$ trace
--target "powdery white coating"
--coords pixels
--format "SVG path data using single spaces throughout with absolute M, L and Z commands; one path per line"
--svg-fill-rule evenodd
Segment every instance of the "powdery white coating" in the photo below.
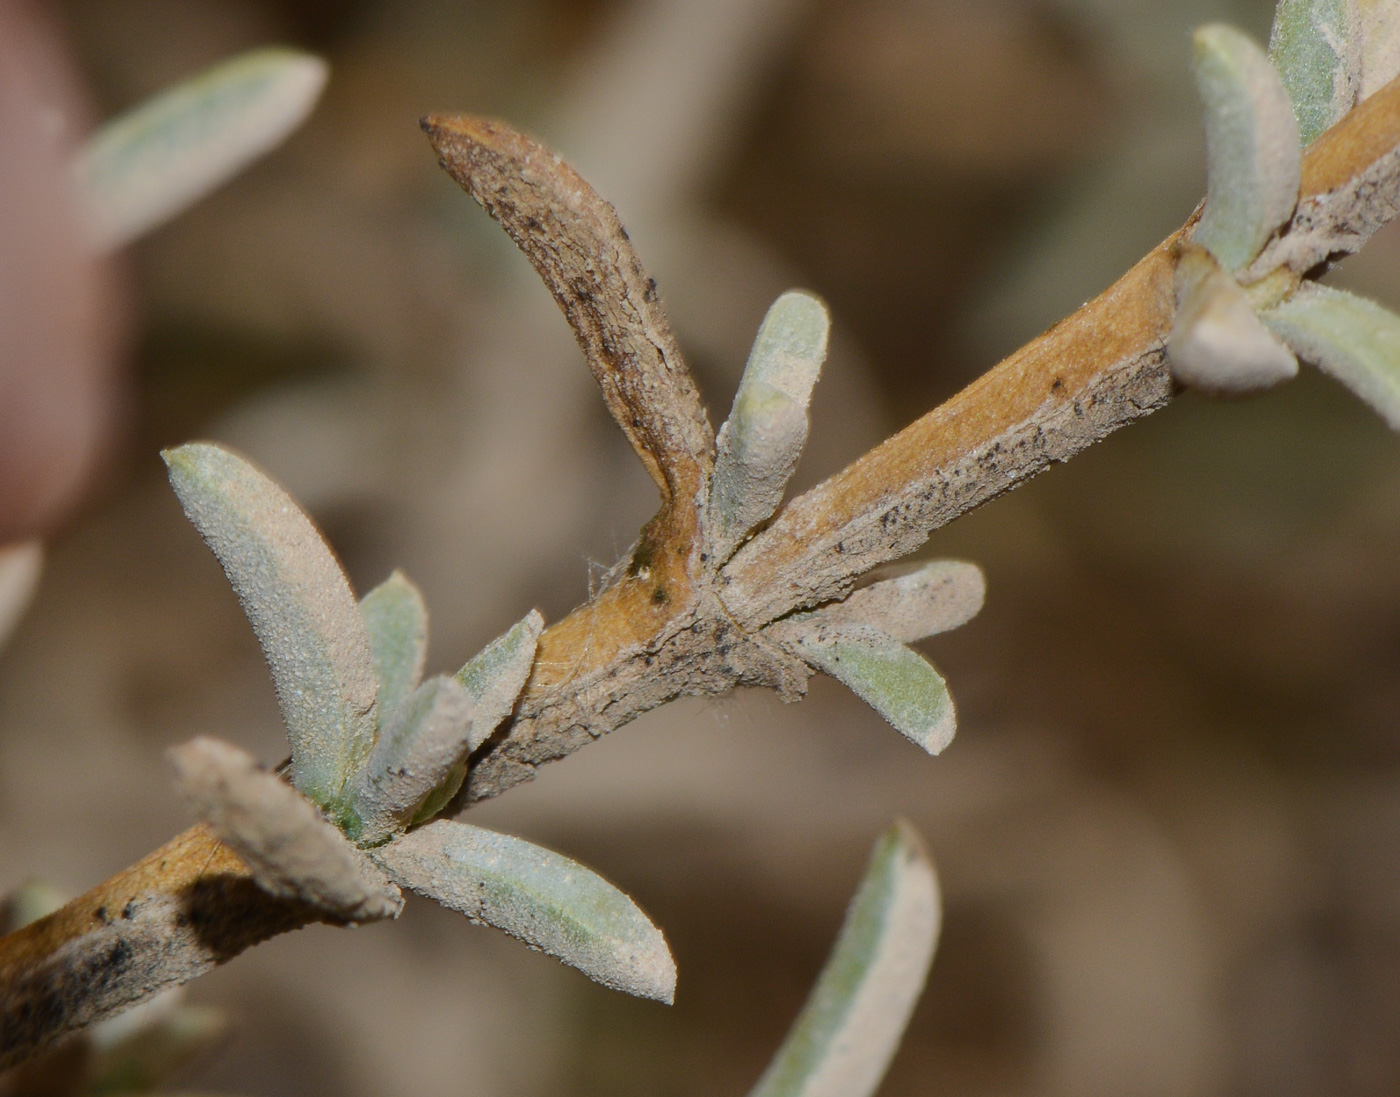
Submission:
M 1292 103 L 1302 145 L 1308 145 L 1355 105 L 1361 81 L 1362 57 L 1360 28 L 1356 0 L 1279 0 L 1270 37 L 1269 54 Z
M 1303 358 L 1334 377 L 1372 407 L 1394 430 L 1400 430 L 1400 317 L 1375 302 L 1316 283 L 1305 283 L 1289 300 L 1262 315 L 1266 326 Z
M 466 690 L 475 710 L 468 746 L 468 754 L 480 747 L 511 712 L 530 675 L 543 622 L 540 612 L 534 610 L 504 634 L 493 641 L 457 672 L 455 678 Z M 412 822 L 422 823 L 436 816 L 450 803 L 460 789 L 469 769 L 465 756 L 447 775 L 422 805 Z
M 475 708 L 465 688 L 452 678 L 438 676 L 420 686 L 385 725 L 364 768 L 353 779 L 346 796 L 352 817 L 346 833 L 363 845 L 375 844 L 410 825 L 425 803 L 470 752 Z
M 625 894 L 593 872 L 563 856 L 523 840 L 457 822 L 441 820 L 406 834 L 371 853 L 396 882 L 463 914 L 475 922 L 489 924 L 573 966 L 604 986 L 669 1003 L 673 1000 L 676 976 L 675 966 L 662 933 Z
M 1400 73 L 1400 7 L 1392 0 L 1356 0 L 1361 44 L 1361 71 L 1359 98 L 1364 100 L 1383 88 Z
M 750 1097 L 871 1097 L 883 1079 L 927 979 L 941 925 L 941 899 L 934 869 L 912 827 L 901 821 L 877 841 L 866 874 L 852 902 L 834 949 L 798 1019 Z
M 36 540 L 0 546 L 0 647 L 4 644 L 28 607 L 37 589 L 43 566 L 44 553 L 42 544 Z
M 798 461 L 808 434 L 808 405 L 827 352 L 830 321 L 825 305 L 815 295 L 795 290 L 782 294 L 768 311 L 756 337 L 730 415 L 718 433 L 716 461 L 710 496 L 712 552 L 718 562 L 728 558 L 745 535 L 774 512 Z
M 399 707 L 419 684 L 426 660 L 428 633 L 427 609 L 419 589 L 397 569 L 389 577 L 360 601 L 360 612 L 365 624 L 377 685 L 377 715 L 381 727 L 392 720 Z
M 1192 239 L 1213 253 L 1227 271 L 1238 271 L 1258 255 L 1270 235 L 1290 217 L 1298 199 L 1301 173 L 1301 151 L 1298 126 L 1289 97 L 1279 77 L 1263 51 L 1243 33 L 1221 23 L 1198 28 L 1193 38 L 1196 85 L 1203 103 L 1207 146 L 1208 186 L 1206 204 Z
M 271 669 L 291 744 L 293 784 L 322 807 L 334 807 L 350 774 L 362 765 L 374 742 L 376 684 L 366 627 L 344 573 L 311 521 L 274 482 L 241 458 L 211 443 L 193 443 L 162 453 L 184 510 L 219 559 L 255 631 Z
M 956 731 L 956 712 L 945 681 L 927 660 L 880 629 L 867 625 L 831 622 L 819 613 L 796 616 L 769 628 L 765 633 L 817 668 L 839 680 L 874 708 L 886 721 L 929 754 L 936 755 L 948 746 Z
M 957 628 L 976 616 L 982 607 L 985 596 L 985 579 L 978 565 L 962 561 L 941 560 L 927 563 L 906 574 L 878 582 L 854 592 L 843 601 L 823 608 L 811 614 L 833 624 L 866 625 L 877 628 L 896 640 L 908 643 Z
M 161 94 L 103 127 L 86 145 L 78 170 L 90 212 L 94 242 L 103 250 L 119 248 L 182 211 L 279 144 L 304 121 L 316 103 L 329 75 L 327 65 L 319 58 L 291 49 L 260 49 L 239 56 Z
M 170 750 L 180 790 L 198 816 L 247 864 L 259 886 L 276 897 L 301 900 L 347 921 L 364 922 L 397 916 L 403 902 L 396 886 L 325 819 L 311 802 L 275 775 L 263 770 L 252 756 L 231 744 L 209 737 L 199 737 Z
M 510 713 L 530 674 L 539 637 L 543 629 L 543 617 L 537 610 L 533 610 L 504 634 L 493 641 L 458 671 L 455 677 L 467 691 L 479 714 L 478 725 L 474 730 L 471 749 L 475 750 Z
M 1196 247 L 1184 253 L 1177 267 L 1176 286 L 1178 307 L 1166 349 L 1174 379 L 1183 386 L 1214 395 L 1235 396 L 1262 391 L 1297 376 L 1297 359 L 1261 322 L 1246 294 L 1232 276 L 1223 271 L 1208 252 Z

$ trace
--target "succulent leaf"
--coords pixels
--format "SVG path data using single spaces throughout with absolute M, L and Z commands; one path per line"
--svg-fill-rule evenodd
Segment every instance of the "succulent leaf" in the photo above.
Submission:
M 1189 247 L 1179 259 L 1176 276 L 1177 311 L 1167 345 L 1168 357 L 1174 379 L 1180 384 L 1212 395 L 1235 396 L 1262 391 L 1297 375 L 1296 357 L 1261 323 L 1244 289 L 1201 247 Z
M 363 770 L 352 780 L 347 797 L 347 835 L 362 845 L 374 845 L 411 824 L 429 798 L 472 750 L 474 706 L 466 689 L 453 678 L 438 676 L 420 686 L 385 725 Z
M 476 751 L 511 712 L 529 677 L 544 619 L 537 611 L 531 611 L 527 616 L 487 646 L 456 673 L 455 678 L 466 690 L 475 708 L 467 754 Z M 453 768 L 425 802 L 414 819 L 414 823 L 425 822 L 440 813 L 457 794 L 468 772 L 465 758 Z
M 907 823 L 899 823 L 877 841 L 863 880 L 853 900 L 831 956 L 786 1040 L 749 1097 L 871 1097 L 883 1079 L 926 981 L 941 925 L 940 892 L 933 868 L 916 834 Z
M 874 708 L 893 727 L 930 754 L 937 755 L 951 742 L 956 730 L 956 710 L 944 679 L 925 658 L 877 627 L 828 622 L 815 613 L 783 623 L 786 628 L 773 634 L 807 661 L 844 684 Z
M 1303 146 L 1309 144 L 1356 104 L 1362 70 L 1357 0 L 1278 0 L 1268 50 L 1291 102 Z
M 1208 188 L 1204 211 L 1194 233 L 1194 241 L 1209 250 L 1229 272 L 1237 271 L 1256 257 L 1271 234 L 1292 214 L 1300 190 L 1301 156 L 1298 125 L 1286 90 L 1264 52 L 1245 34 L 1221 23 L 1198 28 L 1193 38 L 1196 84 L 1203 103 L 1207 145 Z
M 91 138 L 81 157 L 80 171 L 97 245 L 105 250 L 121 247 L 188 207 L 279 144 L 307 118 L 325 84 L 329 70 L 322 59 L 291 49 L 267 48 L 243 54 L 165 92 L 105 125 Z
M 773 513 L 797 464 L 808 433 L 808 404 L 827 352 L 829 317 L 823 302 L 809 293 L 794 290 L 781 295 L 768 311 L 756 337 L 730 415 L 719 431 L 710 499 L 713 550 L 718 563 L 728 558 L 745 535 Z
M 1377 303 L 1340 290 L 1314 283 L 1306 283 L 1286 302 L 1262 314 L 1263 322 L 1300 357 L 1311 362 L 1334 377 L 1372 407 L 1394 430 L 1400 430 L 1400 317 Z
M 670 1002 L 674 996 L 675 966 L 663 936 L 628 896 L 588 869 L 563 856 L 523 840 L 452 821 L 439 820 L 396 839 L 371 853 L 397 883 L 462 913 L 474 921 L 492 925 L 582 971 L 596 982 L 634 995 Z
M 311 802 L 277 776 L 262 769 L 251 755 L 228 743 L 208 737 L 198 737 L 168 752 L 175 766 L 179 788 L 199 818 L 247 864 L 259 886 L 274 896 L 302 901 L 349 922 L 362 922 L 397 916 L 402 902 L 397 888 L 321 814 Z
M 243 459 L 211 443 L 191 443 L 163 453 L 173 485 L 185 512 L 218 558 L 252 624 L 272 672 L 291 745 L 293 785 L 323 807 L 333 810 L 349 776 L 360 768 L 373 745 L 376 733 L 375 701 L 376 683 L 367 630 L 345 575 L 313 524 L 279 486 Z
M 843 601 L 803 615 L 803 619 L 817 619 L 835 624 L 864 625 L 876 628 L 898 641 L 908 643 L 958 628 L 977 615 L 982 607 L 985 595 L 985 578 L 976 564 L 953 560 L 940 560 L 927 563 L 905 574 L 878 582 L 854 592 Z
M 392 720 L 399 707 L 419 684 L 426 659 L 428 632 L 427 610 L 420 590 L 397 569 L 389 577 L 360 601 L 360 611 L 364 621 L 377 683 L 377 714 L 381 727 Z

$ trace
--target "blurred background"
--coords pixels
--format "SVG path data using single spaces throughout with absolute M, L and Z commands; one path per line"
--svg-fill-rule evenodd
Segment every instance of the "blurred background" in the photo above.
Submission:
M 48 445 L 43 491 L 7 469 L 11 535 L 43 529 L 52 549 L 39 597 L 0 659 L 0 891 L 37 876 L 76 894 L 137 859 L 187 825 L 162 751 L 198 733 L 225 736 L 275 764 L 286 750 L 269 674 L 232 593 L 165 483 L 158 448 L 203 436 L 246 451 L 314 512 L 362 592 L 400 565 L 423 587 L 434 618 L 429 672 L 449 671 L 535 605 L 553 622 L 582 600 L 654 508 L 654 489 L 608 419 L 561 315 L 504 235 L 437 167 L 416 121 L 431 110 L 494 114 L 547 139 L 616 204 L 660 288 L 717 424 L 723 418 L 763 310 L 787 286 L 811 287 L 831 303 L 836 331 L 797 488 L 827 476 L 1097 292 L 1187 216 L 1204 190 L 1203 144 L 1189 71 L 1189 29 L 1218 18 L 1266 36 L 1268 0 L 71 0 L 27 9 L 27 30 L 0 33 L 11 55 L 52 60 L 75 132 L 238 50 L 279 41 L 321 52 L 333 68 L 323 105 L 283 149 L 107 266 L 44 290 L 57 244 L 6 254 L 11 332 L 58 301 L 81 316 L 6 340 L 10 450 Z M 930 983 L 883 1095 L 1389 1095 L 1400 1082 L 1400 440 L 1338 388 L 1307 371 L 1297 382 L 1249 403 L 1214 404 L 1192 396 L 935 535 L 925 553 L 979 561 L 990 589 L 981 617 L 927 646 L 960 704 L 960 734 L 942 758 L 925 758 L 844 689 L 819 676 L 799 706 L 759 693 L 667 706 L 471 813 L 471 821 L 525 835 L 583 860 L 629 891 L 665 928 L 681 972 L 674 1008 L 629 1000 L 431 903 L 411 900 L 401 920 L 351 932 L 315 927 L 267 943 L 191 986 L 190 998 L 228 1013 L 231 1037 L 188 1083 L 201 1090 L 254 1095 L 714 1096 L 746 1093 L 776 1047 L 823 961 L 874 837 L 899 814 L 915 822 L 939 864 L 948 908 Z M 1400 234 L 1386 231 L 1333 278 L 1400 307 Z M 18 376 L 52 417 L 16 414 Z M 28 356 L 84 331 L 57 367 Z

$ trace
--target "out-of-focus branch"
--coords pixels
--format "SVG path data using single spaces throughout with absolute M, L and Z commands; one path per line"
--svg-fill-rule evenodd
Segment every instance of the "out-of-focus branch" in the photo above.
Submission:
M 930 531 L 1168 402 L 1172 391 L 1162 351 L 1172 317 L 1178 233 L 1152 252 L 1110 289 L 942 406 L 793 503 L 726 565 L 703 554 L 703 496 L 709 471 L 709 438 L 686 442 L 688 455 L 663 456 L 658 440 L 649 440 L 668 507 L 689 517 L 651 527 L 664 538 L 651 549 L 687 563 L 682 589 L 635 555 L 629 575 L 543 634 L 535 671 L 512 721 L 476 755 L 463 799 L 485 799 L 533 776 L 534 770 L 679 695 L 719 695 L 739 685 L 766 685 L 791 698 L 802 694 L 809 669 L 765 634 L 765 626 L 791 611 L 839 596 L 871 567 L 915 549 Z M 48 918 L 0 941 L 0 1067 L 18 1061 L 58 1036 L 190 978 L 267 937 L 321 917 L 260 891 L 238 858 L 198 827 Z M 1291 285 L 1332 256 L 1353 250 L 1395 213 L 1400 196 L 1400 87 L 1394 84 L 1355 110 L 1308 151 L 1303 199 L 1290 225 L 1269 249 Z M 647 418 L 666 404 L 644 386 L 618 404 Z M 631 254 L 605 227 L 594 262 L 608 263 Z M 647 317 L 616 312 L 626 339 L 645 338 Z M 606 355 L 590 363 L 609 370 L 621 367 Z

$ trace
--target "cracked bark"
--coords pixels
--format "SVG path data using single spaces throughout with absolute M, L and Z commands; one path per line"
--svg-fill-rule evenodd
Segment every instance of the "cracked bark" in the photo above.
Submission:
M 792 611 L 840 597 L 871 567 L 913 551 L 938 527 L 1169 402 L 1172 390 L 1162 351 L 1171 324 L 1178 231 L 1101 295 L 900 433 L 794 501 L 721 568 L 711 558 L 704 527 L 704 497 L 713 460 L 711 431 L 646 277 L 609 206 L 557 159 L 502 126 L 436 118 L 427 125 L 447 166 L 515 236 L 562 304 L 613 413 L 662 491 L 662 510 L 643 532 L 624 577 L 543 634 L 536 666 L 513 720 L 475 755 L 462 803 L 495 796 L 605 733 L 681 695 L 720 695 L 739 685 L 763 685 L 795 700 L 811 671 L 764 636 L 764 627 Z M 55 1038 L 202 973 L 263 939 L 325 917 L 257 889 L 242 861 L 197 826 L 51 916 L 0 940 L 0 1067 L 16 1063 Z M 1291 283 L 1358 247 L 1400 207 L 1400 85 L 1392 82 L 1311 146 L 1305 159 L 1303 197 L 1289 226 L 1249 269 L 1255 278 L 1286 265 Z

